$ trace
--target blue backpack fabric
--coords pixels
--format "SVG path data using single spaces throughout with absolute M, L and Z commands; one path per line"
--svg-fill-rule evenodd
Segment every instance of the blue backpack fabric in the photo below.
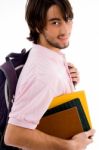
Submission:
M 22 69 L 27 59 L 29 52 L 30 51 L 26 52 L 26 49 L 22 49 L 21 53 L 11 53 L 4 59 L 6 59 L 5 63 L 0 66 L 0 150 L 18 150 L 18 148 L 7 146 L 4 144 L 4 134 L 8 119 L 8 116 L 12 106 L 14 100 L 14 96 L 15 92 L 18 79 Z

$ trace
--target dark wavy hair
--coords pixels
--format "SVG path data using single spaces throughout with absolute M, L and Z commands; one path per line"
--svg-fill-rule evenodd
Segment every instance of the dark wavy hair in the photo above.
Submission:
M 64 20 L 66 20 L 67 22 L 68 18 L 74 19 L 73 18 L 73 13 L 71 5 L 69 1 L 67 0 L 28 0 L 26 4 L 26 11 L 25 18 L 26 20 L 30 31 L 29 36 L 27 39 L 35 43 L 36 45 L 39 37 L 39 33 L 42 32 L 46 24 L 46 18 L 48 9 L 53 5 L 58 5 L 61 10 Z

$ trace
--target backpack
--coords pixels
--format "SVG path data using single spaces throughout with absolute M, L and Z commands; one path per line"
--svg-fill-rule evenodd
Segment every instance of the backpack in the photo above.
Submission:
M 22 49 L 21 53 L 11 53 L 7 56 L 6 57 L 6 62 L 0 66 L 0 150 L 18 150 L 18 148 L 7 146 L 4 144 L 4 134 L 8 119 L 9 113 L 11 109 L 14 99 L 14 96 L 15 92 L 18 79 L 22 69 L 26 61 L 30 50 L 26 52 L 26 49 Z

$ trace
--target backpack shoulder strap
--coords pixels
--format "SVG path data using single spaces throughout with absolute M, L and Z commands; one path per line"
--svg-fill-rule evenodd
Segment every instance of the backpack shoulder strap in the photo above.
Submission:
M 7 61 L 1 66 L 0 67 L 0 71 L 1 69 L 4 74 L 7 80 L 8 87 L 9 93 L 9 100 L 12 100 L 13 98 L 13 94 L 14 94 L 17 82 L 17 77 L 16 72 L 13 65 L 11 61 Z
M 7 80 L 8 89 L 9 95 L 9 104 L 11 104 L 11 100 L 13 100 L 13 97 L 16 89 L 17 79 L 18 81 L 16 71 L 12 62 L 12 60 L 17 58 L 22 59 L 25 55 L 27 60 L 27 57 L 31 49 L 29 49 L 26 53 L 26 49 L 22 49 L 21 53 L 10 53 L 10 54 L 6 56 L 6 61 L 1 67 L 0 65 L 0 69 L 4 74 Z
M 29 52 L 30 50 L 27 51 L 27 53 L 25 48 L 23 49 L 22 49 L 20 53 L 11 53 L 7 55 L 5 59 L 7 60 L 5 61 L 9 61 L 11 59 L 21 58 Z

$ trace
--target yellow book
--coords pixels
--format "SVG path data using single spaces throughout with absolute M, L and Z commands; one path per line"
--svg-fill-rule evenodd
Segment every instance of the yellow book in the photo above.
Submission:
M 91 128 L 92 126 L 92 125 L 89 112 L 88 106 L 85 93 L 84 91 L 78 91 L 74 92 L 67 94 L 62 95 L 54 98 L 51 103 L 49 107 L 49 109 L 50 109 L 54 107 L 62 104 L 76 98 L 79 98 L 82 106 L 86 115 L 88 122 Z

